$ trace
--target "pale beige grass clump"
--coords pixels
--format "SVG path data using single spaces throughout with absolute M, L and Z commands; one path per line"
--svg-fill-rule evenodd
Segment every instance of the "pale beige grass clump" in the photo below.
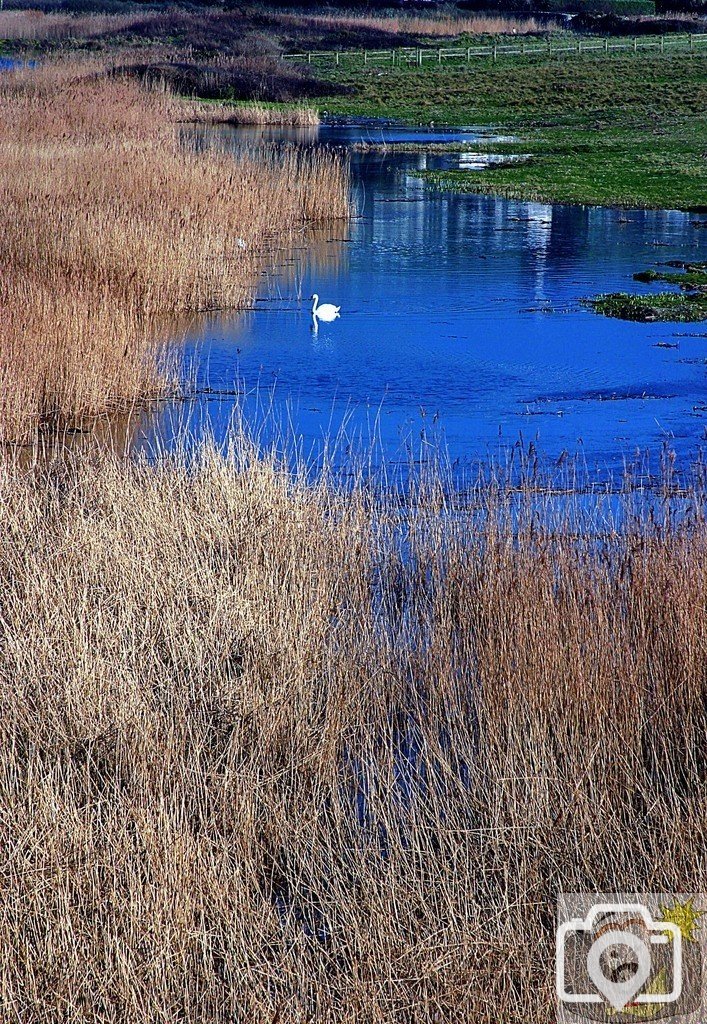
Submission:
M 205 448 L 191 463 L 180 455 L 151 466 L 88 458 L 29 475 L 7 465 L 0 472 L 0 845 L 4 906 L 0 921 L 0 1001 L 19 1020 L 90 1024 L 184 1021 L 345 1024 L 554 1021 L 553 966 L 555 899 L 558 890 L 698 891 L 704 888 L 707 640 L 707 530 L 698 497 L 680 526 L 651 513 L 612 528 L 607 511 L 553 517 L 535 491 L 520 497 L 496 487 L 457 497 L 431 479 L 407 500 L 355 486 L 351 492 L 291 476 L 238 437 L 228 458 Z
M 124 406 L 159 390 L 164 381 L 156 346 L 164 319 L 174 314 L 249 304 L 269 246 L 286 244 L 307 226 L 348 215 L 348 171 L 338 158 L 327 153 L 245 156 L 239 159 L 213 150 L 198 152 L 179 143 L 177 124 L 191 117 L 193 104 L 184 104 L 164 90 L 147 90 L 133 80 L 107 76 L 90 64 L 51 66 L 3 75 L 0 84 L 0 256 L 3 266 L 0 329 L 0 439 L 22 438 L 36 420 L 59 422 Z

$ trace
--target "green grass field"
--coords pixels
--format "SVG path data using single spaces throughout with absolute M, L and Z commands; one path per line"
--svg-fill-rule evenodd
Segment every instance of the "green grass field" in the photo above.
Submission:
M 527 163 L 480 172 L 452 172 L 430 176 L 436 185 L 544 201 L 697 209 L 707 207 L 707 54 L 674 55 L 640 54 L 524 60 L 485 61 L 460 67 L 433 65 L 423 67 L 328 69 L 321 74 L 352 89 L 351 95 L 328 98 L 320 106 L 329 113 L 399 118 L 414 123 L 493 125 L 514 132 L 518 141 L 493 147 L 496 151 L 528 153 L 532 157 Z

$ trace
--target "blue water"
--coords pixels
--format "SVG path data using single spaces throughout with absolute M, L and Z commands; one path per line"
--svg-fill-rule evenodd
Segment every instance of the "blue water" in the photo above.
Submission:
M 37 62 L 32 60 L 24 60 L 12 57 L 0 56 L 0 71 L 9 71 L 24 68 L 32 68 L 36 66 Z
M 205 427 L 221 438 L 228 429 L 234 398 L 214 393 L 238 390 L 269 397 L 307 446 L 346 422 L 349 433 L 377 431 L 386 459 L 398 461 L 407 443 L 434 436 L 461 465 L 483 459 L 519 441 L 532 442 L 550 459 L 578 452 L 592 470 L 619 469 L 638 452 L 658 452 L 666 442 L 684 463 L 694 459 L 707 437 L 707 325 L 635 324 L 601 317 L 581 307 L 580 298 L 608 290 L 651 290 L 631 280 L 633 273 L 672 259 L 704 259 L 707 232 L 695 225 L 705 217 L 671 211 L 632 211 L 530 203 L 431 191 L 413 172 L 419 169 L 473 164 L 478 135 L 471 130 L 400 129 L 368 123 L 277 134 L 302 143 L 340 145 L 360 140 L 464 142 L 464 154 L 351 153 L 357 215 L 349 225 L 337 225 L 289 257 L 280 274 L 265 281 L 253 312 L 205 321 L 187 335 L 186 353 L 196 366 L 197 393 L 186 407 L 196 433 Z M 313 330 L 309 297 L 316 290 L 321 300 L 342 306 L 341 319 Z M 163 408 L 150 428 L 168 439 L 185 415 L 185 404 Z M 273 132 L 236 129 L 218 132 L 234 149 L 273 137 Z

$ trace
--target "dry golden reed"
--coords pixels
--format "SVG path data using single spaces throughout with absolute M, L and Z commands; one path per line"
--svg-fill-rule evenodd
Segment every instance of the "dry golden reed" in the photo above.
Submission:
M 18 10 L 0 10 L 0 38 L 13 41 L 30 42 L 59 42 L 71 39 L 90 39 L 112 33 L 124 32 L 141 23 L 143 19 L 132 14 L 104 14 L 92 12 L 81 15 L 59 12 L 45 12 L 33 9 L 20 9 Z
M 235 124 L 260 126 L 317 127 L 320 123 L 319 114 L 315 109 L 302 104 L 297 104 L 275 107 L 257 103 L 251 103 L 221 108 L 218 118 L 220 122 L 226 121 Z
M 348 172 L 338 159 L 325 153 L 246 156 L 239 159 L 212 150 L 200 153 L 180 144 L 178 123 L 199 117 L 212 122 L 227 115 L 223 109 L 204 112 L 162 90 L 148 90 L 128 78 L 108 75 L 91 63 L 59 65 L 5 74 L 0 81 L 0 254 L 3 270 L 0 286 L 0 439 L 23 438 L 35 422 L 61 422 L 124 406 L 162 389 L 165 378 L 156 347 L 160 323 L 171 314 L 249 304 L 269 245 L 282 243 L 308 225 L 348 215 Z
M 435 15 L 419 15 L 401 14 L 380 16 L 351 14 L 295 15 L 281 14 L 278 19 L 284 24 L 304 24 L 334 33 L 338 31 L 354 32 L 358 30 L 371 30 L 403 35 L 433 38 L 455 38 L 466 35 L 531 34 L 560 28 L 557 22 L 523 16 L 482 14 L 470 16 L 441 13 Z
M 0 837 L 3 912 L 0 918 L 0 1001 L 5 1019 L 52 1024 L 166 1024 L 170 1022 L 329 1024 L 549 1023 L 555 1019 L 552 971 L 555 897 L 558 890 L 700 891 L 705 886 L 707 722 L 707 527 L 695 494 L 680 524 L 655 514 L 633 519 L 628 501 L 614 527 L 607 509 L 553 516 L 536 492 L 520 497 L 493 486 L 461 498 L 430 480 L 409 499 L 293 477 L 240 438 L 225 458 L 206 447 L 190 460 L 177 456 L 150 466 L 84 458 L 32 476 L 5 465 L 0 474 Z

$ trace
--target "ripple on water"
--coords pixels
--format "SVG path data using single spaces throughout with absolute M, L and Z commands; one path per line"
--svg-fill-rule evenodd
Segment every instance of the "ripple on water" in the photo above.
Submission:
M 693 409 L 707 403 L 706 347 L 703 332 L 680 332 L 679 350 L 660 345 L 676 331 L 672 325 L 629 323 L 596 315 L 579 306 L 581 297 L 636 287 L 632 274 L 669 258 L 698 258 L 707 245 L 707 235 L 694 227 L 694 216 L 673 211 L 630 211 L 530 203 L 431 191 L 414 173 L 423 166 L 442 166 L 446 160 L 471 167 L 495 136 L 471 127 L 460 130 L 349 122 L 305 130 L 211 129 L 200 136 L 200 145 L 215 140 L 225 149 L 264 144 L 319 145 L 452 143 L 466 147 L 455 154 L 352 152 L 351 165 L 358 213 L 346 231 L 336 225 L 287 257 L 278 277 L 265 282 L 254 313 L 203 321 L 187 338 L 187 355 L 195 358 L 197 384 L 227 391 L 239 378 L 247 392 L 277 382 L 276 403 L 289 404 L 292 426 L 310 441 L 344 421 L 365 431 L 373 408 L 382 408 L 380 434 L 391 459 L 396 456 L 405 429 L 417 432 L 428 427 L 430 410 L 453 458 L 481 455 L 500 440 L 511 444 L 532 425 L 532 438 L 550 455 L 580 447 L 589 461 L 619 466 L 626 452 L 672 441 L 682 456 L 693 456 L 705 430 Z M 307 297 L 314 292 L 342 307 L 341 319 L 312 333 Z M 228 404 L 209 402 L 202 418 L 218 433 L 228 427 Z M 170 433 L 163 415 L 150 429 Z

